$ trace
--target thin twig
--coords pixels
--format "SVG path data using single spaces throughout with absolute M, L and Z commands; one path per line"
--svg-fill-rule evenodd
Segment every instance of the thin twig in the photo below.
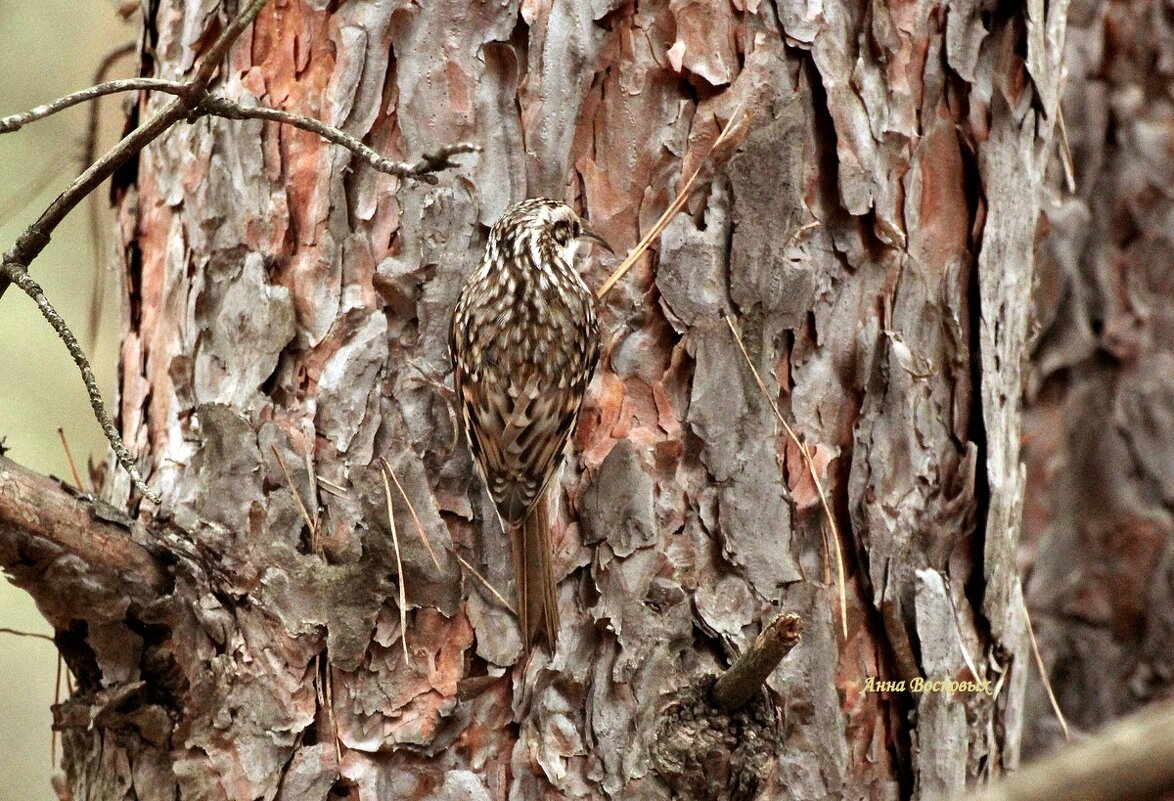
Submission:
M 64 218 L 79 202 L 93 191 L 111 174 L 140 150 L 185 116 L 184 98 L 176 98 L 164 109 L 125 137 L 119 144 L 77 177 L 19 237 L 11 249 L 4 254 L 5 266 L 13 264 L 25 270 L 49 243 L 53 232 Z M 0 298 L 4 294 L 11 279 L 0 275 Z
M 1070 734 L 1066 719 L 1059 705 L 1042 658 L 1034 632 L 1030 615 L 1024 603 L 1024 614 L 1029 640 L 1040 677 L 1053 710 L 1060 724 L 1065 741 L 1070 741 Z
M 102 267 L 106 241 L 101 224 L 101 193 L 93 192 L 89 198 L 90 237 L 94 252 L 94 285 L 91 295 L 90 316 L 86 339 L 92 348 L 97 341 L 98 331 L 103 311 L 106 284 Z M 100 128 L 102 105 L 97 97 L 87 108 L 87 125 L 80 168 L 84 169 L 96 159 Z M 108 78 L 109 73 L 118 60 L 137 51 L 137 42 L 131 41 L 112 50 L 102 59 L 92 78 L 93 85 L 104 83 Z
M 384 485 L 389 525 L 391 531 L 398 574 L 397 578 L 399 602 L 399 614 L 401 629 L 401 642 L 406 666 L 411 666 L 410 658 L 407 641 L 406 601 L 406 585 L 401 556 L 396 525 L 394 517 L 394 509 L 387 468 L 383 466 L 381 473 Z
M 84 492 L 81 479 L 77 469 L 63 429 L 60 425 L 57 429 L 72 477 L 76 487 L 79 491 Z
M 253 0 L 229 25 L 219 36 L 199 65 L 196 75 L 189 84 L 189 91 L 194 103 L 201 98 L 215 72 L 220 66 L 221 61 L 243 31 L 256 18 L 268 0 Z
M 137 42 L 131 41 L 119 46 L 111 51 L 104 57 L 95 71 L 92 80 L 94 85 L 99 85 L 106 82 L 108 74 L 116 62 L 120 59 L 135 52 L 137 46 Z M 87 130 L 87 135 L 83 150 L 83 168 L 94 161 L 96 157 L 97 143 L 97 133 L 101 107 L 100 103 L 95 102 L 88 109 L 89 116 Z
M 271 444 L 271 449 L 277 461 L 289 488 L 294 497 L 301 514 L 310 532 L 311 542 L 311 550 L 316 554 L 321 555 L 318 547 L 317 526 L 314 520 L 310 515 L 306 506 L 303 502 L 293 481 L 276 446 Z
M 405 163 L 387 159 L 355 137 L 341 130 L 313 118 L 277 109 L 261 106 L 247 106 L 222 97 L 209 95 L 201 100 L 195 111 L 234 120 L 259 119 L 285 124 L 314 133 L 328 141 L 346 148 L 378 171 L 403 178 L 410 178 L 434 185 L 438 179 L 430 173 L 459 166 L 450 158 L 454 155 L 480 152 L 481 147 L 468 143 L 459 143 L 443 147 L 434 152 L 425 154 L 417 163 Z
M 53 636 L 35 632 L 31 632 L 5 627 L 0 627 L 0 634 L 4 634 L 21 637 L 40 639 L 48 641 L 51 643 L 55 642 Z
M 435 184 L 438 179 L 432 173 L 460 166 L 451 159 L 455 155 L 480 152 L 482 147 L 469 143 L 455 143 L 425 154 L 415 163 L 399 162 L 386 158 L 354 136 L 311 117 L 268 107 L 244 105 L 220 96 L 205 95 L 187 114 L 210 115 L 234 120 L 259 119 L 290 125 L 316 134 L 326 140 L 350 150 L 380 172 Z M 0 119 L 0 134 L 18 130 L 26 125 L 78 104 L 119 92 L 152 90 L 187 98 L 192 91 L 190 84 L 156 78 L 131 78 L 109 81 L 75 92 L 33 109 Z
M 689 197 L 694 183 L 705 165 L 720 146 L 731 136 L 740 120 L 744 103 L 737 107 L 705 156 L 684 183 L 673 201 L 653 226 L 604 283 L 597 292 L 597 298 L 602 299 L 626 273 L 660 234 L 672 218 L 685 204 Z
M 151 90 L 176 95 L 183 95 L 187 90 L 187 84 L 163 79 L 137 77 L 107 81 L 67 95 L 27 111 L 0 118 L 0 134 L 16 131 L 28 124 L 45 118 L 76 105 L 112 94 L 130 91 Z
M 731 667 L 718 677 L 711 691 L 711 698 L 716 705 L 728 711 L 733 711 L 742 707 L 756 694 L 784 656 L 791 651 L 800 640 L 802 629 L 802 619 L 792 611 L 780 615 L 759 633 L 747 651 L 739 656 Z
M 157 504 L 161 503 L 161 495 L 147 486 L 135 463 L 132 455 L 125 446 L 104 405 L 92 368 L 74 334 L 45 296 L 39 284 L 19 265 L 10 262 L 0 265 L 0 274 L 15 284 L 35 302 L 45 318 L 59 335 L 82 375 L 92 409 L 102 428 L 119 462 L 129 474 L 137 490 L 145 497 Z
M 831 537 L 835 552 L 839 587 L 840 614 L 843 634 L 846 639 L 848 632 L 847 621 L 846 580 L 839 534 L 837 525 L 813 459 L 808 449 L 782 415 L 766 387 L 764 382 L 752 361 L 731 316 L 727 314 L 724 318 L 763 396 L 790 439 L 799 449 L 816 488 L 831 531 Z
M 385 458 L 381 457 L 381 461 L 386 468 L 400 493 L 404 499 L 419 535 L 423 542 L 437 570 L 441 572 L 441 567 L 420 519 L 416 512 L 412 503 L 403 487 L 399 481 L 397 476 L 389 461 Z
M 508 602 L 496 588 L 472 565 L 468 562 L 452 547 L 446 546 L 446 550 L 457 559 L 461 566 L 467 570 L 508 610 L 512 613 L 517 614 L 514 606 Z
M 161 503 L 161 496 L 147 486 L 105 409 L 92 369 L 74 335 L 59 314 L 48 302 L 42 290 L 27 273 L 28 267 L 49 243 L 52 234 L 65 216 L 117 169 L 186 115 L 202 98 L 209 82 L 224 55 L 247 25 L 256 17 L 268 0 L 253 0 L 239 16 L 223 31 L 199 66 L 195 76 L 187 85 L 184 95 L 177 97 L 147 121 L 125 137 L 112 149 L 78 176 L 20 236 L 11 248 L 5 252 L 0 269 L 0 298 L 10 283 L 15 283 L 33 300 L 62 339 L 82 374 L 93 410 L 119 462 L 127 471 L 139 493 L 157 504 Z

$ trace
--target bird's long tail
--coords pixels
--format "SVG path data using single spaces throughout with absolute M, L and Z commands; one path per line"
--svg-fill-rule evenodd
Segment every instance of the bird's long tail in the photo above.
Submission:
M 511 546 L 515 573 L 517 600 L 517 612 L 523 639 L 524 650 L 527 654 L 541 631 L 546 637 L 550 650 L 554 651 L 559 621 L 553 563 L 552 540 L 547 497 L 543 497 L 538 501 L 522 523 L 511 530 Z

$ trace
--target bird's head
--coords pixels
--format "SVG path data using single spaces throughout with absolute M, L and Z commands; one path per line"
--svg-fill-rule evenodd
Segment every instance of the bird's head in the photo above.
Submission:
M 586 221 L 581 218 L 566 204 L 545 198 L 535 198 L 522 201 L 509 208 L 495 225 L 490 239 L 497 238 L 499 247 L 518 252 L 528 250 L 532 253 L 539 253 L 548 248 L 556 252 L 566 265 L 572 266 L 580 243 L 585 240 L 597 243 L 610 252 L 611 248 L 606 241 L 592 230 Z

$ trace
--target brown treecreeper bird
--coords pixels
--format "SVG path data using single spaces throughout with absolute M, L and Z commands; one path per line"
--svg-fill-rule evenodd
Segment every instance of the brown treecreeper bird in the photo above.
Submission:
M 566 204 L 539 197 L 513 204 L 491 228 L 483 258 L 464 286 L 453 314 L 449 341 L 456 388 L 469 445 L 503 525 L 509 535 L 516 580 L 517 610 L 526 653 L 541 631 L 554 652 L 558 622 L 551 537 L 548 487 L 559 468 L 599 357 L 599 338 L 594 296 L 573 266 L 580 239 L 590 239 L 607 246 Z

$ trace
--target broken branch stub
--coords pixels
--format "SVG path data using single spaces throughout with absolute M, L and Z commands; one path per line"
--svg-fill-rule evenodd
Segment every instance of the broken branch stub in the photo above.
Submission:
M 749 649 L 721 676 L 706 676 L 685 687 L 659 712 L 652 755 L 657 774 L 671 787 L 676 797 L 690 801 L 745 801 L 755 797 L 768 780 L 781 743 L 776 707 L 762 690 L 763 684 L 785 655 L 800 641 L 801 617 L 789 611 L 778 616 L 757 637 Z

